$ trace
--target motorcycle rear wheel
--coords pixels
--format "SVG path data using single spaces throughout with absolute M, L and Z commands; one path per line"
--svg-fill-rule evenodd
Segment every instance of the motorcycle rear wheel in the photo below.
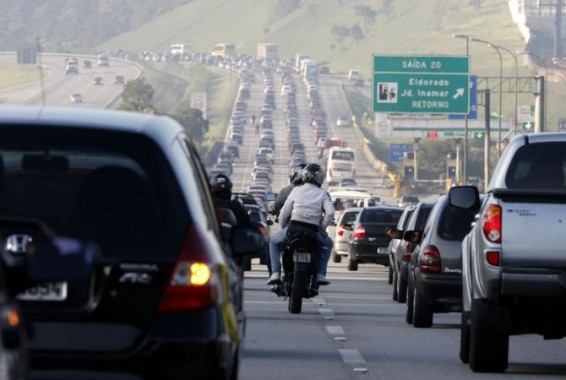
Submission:
M 306 272 L 301 272 L 295 271 L 292 285 L 291 292 L 288 299 L 288 309 L 290 313 L 297 314 L 301 313 L 302 309 L 302 300 L 304 291 L 306 287 Z

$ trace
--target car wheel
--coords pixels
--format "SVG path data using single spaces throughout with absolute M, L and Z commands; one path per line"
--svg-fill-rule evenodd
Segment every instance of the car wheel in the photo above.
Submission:
M 398 289 L 397 285 L 398 281 L 398 275 L 396 270 L 393 270 L 393 274 L 392 291 L 392 299 L 395 301 L 399 300 L 398 299 Z
M 406 317 L 406 321 L 409 325 L 413 323 L 413 303 L 414 293 L 412 281 L 409 278 L 407 302 Z
M 333 250 L 332 253 L 332 259 L 334 263 L 340 263 L 341 261 L 341 256 L 339 255 Z
M 413 293 L 413 326 L 419 328 L 428 328 L 432 326 L 433 318 L 432 306 L 428 303 L 420 293 L 417 288 L 415 283 Z
M 461 316 L 461 325 L 460 348 L 459 355 L 460 359 L 463 363 L 468 364 L 469 360 L 470 340 L 470 324 L 469 320 L 470 314 L 469 312 L 462 311 Z
M 508 365 L 509 334 L 485 328 L 482 324 L 488 313 L 488 306 L 485 302 L 473 299 L 470 314 L 471 321 L 470 326 L 469 365 L 474 372 L 504 372 Z M 489 314 L 496 315 L 500 315 L 493 310 Z
M 347 266 L 349 271 L 357 271 L 358 269 L 358 263 L 354 260 L 352 259 L 350 255 L 348 257 L 348 261 Z
M 405 270 L 401 270 L 398 277 L 398 301 L 400 303 L 405 303 L 407 299 L 408 275 L 409 274 L 403 274 L 407 272 Z
M 391 265 L 388 268 L 388 284 L 390 284 L 390 286 L 393 282 L 393 269 Z

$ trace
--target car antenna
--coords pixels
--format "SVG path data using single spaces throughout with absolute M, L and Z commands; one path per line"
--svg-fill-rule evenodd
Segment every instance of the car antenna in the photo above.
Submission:
M 37 44 L 37 65 L 39 72 L 39 76 L 41 88 L 42 100 L 42 107 L 45 107 L 46 103 L 46 97 L 43 71 L 44 69 L 41 60 L 41 46 L 39 37 L 36 38 Z

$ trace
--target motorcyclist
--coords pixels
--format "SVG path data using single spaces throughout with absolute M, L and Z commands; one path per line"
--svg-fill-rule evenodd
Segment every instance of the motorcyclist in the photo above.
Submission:
M 232 189 L 233 185 L 229 177 L 223 174 L 218 174 L 212 178 L 210 184 L 211 191 L 215 205 L 218 208 L 224 207 L 232 210 L 236 218 L 238 225 L 243 226 L 248 226 L 251 224 L 250 219 L 243 205 L 238 200 L 232 199 Z
M 332 246 L 332 242 L 325 232 L 326 227 L 333 221 L 335 211 L 329 195 L 326 191 L 320 188 L 324 179 L 324 172 L 321 166 L 317 164 L 307 164 L 301 171 L 301 177 L 303 185 L 297 184 L 293 175 L 300 170 L 295 166 L 290 177 L 292 183 L 280 192 L 285 193 L 289 187 L 291 189 L 280 211 L 279 217 L 282 229 L 270 239 L 270 253 L 272 272 L 267 284 L 272 285 L 281 280 L 281 244 L 288 239 L 287 233 L 289 229 L 296 230 L 307 229 L 316 232 L 318 246 L 322 248 L 322 257 L 317 274 L 317 281 L 320 286 L 329 284 L 325 275 Z

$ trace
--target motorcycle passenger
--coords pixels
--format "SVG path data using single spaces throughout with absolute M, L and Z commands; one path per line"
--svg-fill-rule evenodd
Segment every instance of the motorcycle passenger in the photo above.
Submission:
M 281 241 L 277 245 L 278 236 L 273 244 L 273 236 L 270 241 L 270 253 L 272 272 L 267 284 L 272 285 L 281 280 L 281 244 L 287 240 L 287 230 L 310 230 L 316 232 L 317 240 L 317 247 L 322 248 L 322 258 L 317 273 L 317 281 L 320 286 L 330 284 L 325 276 L 332 246 L 332 242 L 325 232 L 326 227 L 333 221 L 335 211 L 329 195 L 321 186 L 324 180 L 324 171 L 319 164 L 307 164 L 301 172 L 302 185 L 295 185 L 289 194 L 280 212 L 280 221 L 282 228 L 285 232 Z
M 251 224 L 250 219 L 243 205 L 238 200 L 232 199 L 232 189 L 233 185 L 229 177 L 223 174 L 218 174 L 211 179 L 210 187 L 214 202 L 216 207 L 222 207 L 230 209 L 234 214 L 239 226 L 248 226 Z

